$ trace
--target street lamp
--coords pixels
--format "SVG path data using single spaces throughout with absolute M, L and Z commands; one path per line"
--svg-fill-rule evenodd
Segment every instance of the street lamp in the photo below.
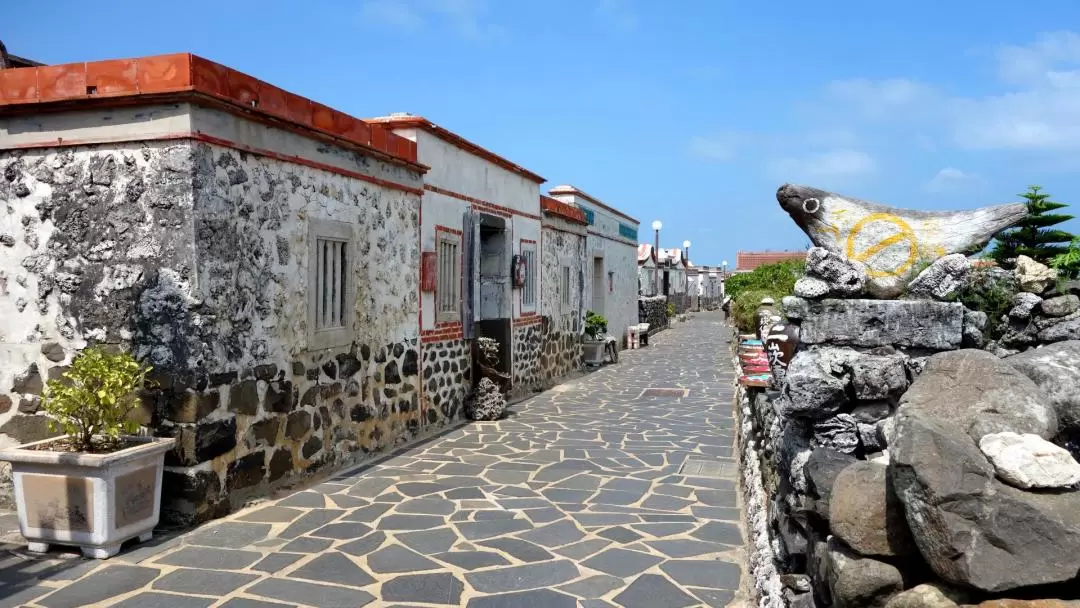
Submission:
M 652 227 L 655 233 L 654 248 L 654 254 L 656 257 L 657 267 L 655 271 L 655 277 L 654 286 L 655 290 L 654 294 L 659 294 L 660 290 L 660 272 L 658 262 L 659 264 L 659 234 L 662 227 L 662 223 L 659 219 L 652 222 Z
M 684 240 L 683 245 L 685 252 L 684 251 L 686 262 L 688 265 L 689 263 L 689 249 L 692 243 L 688 240 Z
M 684 275 L 684 290 L 685 296 L 688 300 L 690 298 L 689 279 L 689 249 L 692 243 L 688 240 L 683 240 L 684 256 L 684 264 L 685 268 Z

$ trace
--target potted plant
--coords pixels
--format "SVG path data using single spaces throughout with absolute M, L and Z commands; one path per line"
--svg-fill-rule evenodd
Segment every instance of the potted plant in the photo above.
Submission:
M 77 545 L 87 557 L 106 558 L 116 554 L 122 543 L 137 536 L 141 542 L 149 540 L 159 519 L 164 454 L 171 448 L 175 439 L 131 436 L 140 426 L 128 416 L 139 403 L 138 390 L 143 387 L 150 368 L 126 353 L 113 354 L 99 347 L 90 347 L 78 355 L 62 378 L 50 380 L 46 386 L 42 408 L 50 417 L 50 428 L 62 431 L 64 435 L 0 451 L 0 459 L 11 463 L 21 533 L 29 542 L 29 551 L 46 552 L 50 543 Z
M 583 347 L 583 355 L 586 363 L 592 365 L 599 365 L 603 363 L 605 351 L 607 326 L 607 319 L 591 310 L 586 313 L 585 321 Z

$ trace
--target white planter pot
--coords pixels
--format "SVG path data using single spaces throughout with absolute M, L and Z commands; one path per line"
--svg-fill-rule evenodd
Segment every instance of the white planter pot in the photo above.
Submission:
M 582 343 L 583 353 L 583 357 L 586 364 L 591 365 L 602 365 L 604 362 L 605 341 L 591 341 L 587 339 Z
M 54 442 L 54 438 L 0 451 L 0 460 L 11 463 L 20 528 L 32 552 L 46 552 L 50 543 L 79 546 L 85 556 L 102 559 L 115 555 L 123 542 L 136 537 L 141 541 L 148 541 L 159 518 L 164 454 L 173 446 L 174 438 L 131 437 L 138 445 L 108 454 L 94 454 L 30 450 L 26 447 Z

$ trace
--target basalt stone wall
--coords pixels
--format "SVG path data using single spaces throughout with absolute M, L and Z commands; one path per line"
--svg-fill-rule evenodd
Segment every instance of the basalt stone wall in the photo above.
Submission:
M 540 366 L 542 387 L 547 388 L 556 384 L 559 380 L 583 369 L 584 365 L 580 333 L 575 327 L 562 331 L 556 331 L 545 326 L 546 330 L 543 334 L 543 347 L 540 359 Z
M 423 413 L 425 426 L 435 428 L 449 426 L 462 417 L 465 398 L 471 393 L 472 387 L 471 343 L 467 340 L 455 339 L 423 344 L 423 364 L 422 381 L 424 385 L 423 400 L 424 404 Z
M 3 352 L 0 367 L 0 441 L 9 444 L 34 440 L 47 434 L 45 419 L 36 412 L 42 381 L 59 374 L 80 349 L 91 343 L 113 343 L 154 366 L 158 388 L 146 395 L 140 420 L 160 435 L 177 437 L 176 449 L 168 455 L 163 510 L 166 519 L 186 523 L 220 515 L 249 498 L 316 471 L 355 462 L 369 453 L 412 439 L 421 429 L 417 301 L 419 256 L 417 241 L 399 236 L 417 232 L 418 194 L 217 145 L 173 141 L 0 152 L 0 199 L 20 230 L 0 237 L 5 253 L 0 268 Z M 341 348 L 313 351 L 307 348 L 308 221 L 312 217 L 352 224 L 355 253 L 356 306 L 351 315 L 352 343 Z M 322 145 L 317 152 L 354 172 L 419 188 L 420 173 L 347 150 Z
M 639 323 L 649 323 L 649 334 L 651 335 L 667 328 L 669 323 L 669 318 L 667 314 L 667 298 L 664 296 L 655 296 L 651 297 L 640 297 L 638 301 L 639 305 Z
M 1080 466 L 1075 438 L 1080 422 L 1080 341 L 1063 339 L 1028 342 L 1020 354 L 993 343 L 983 349 L 986 314 L 932 298 L 896 300 L 836 299 L 813 300 L 790 297 L 783 302 L 787 320 L 800 328 L 800 343 L 777 390 L 749 389 L 740 394 L 740 441 L 748 517 L 754 542 L 751 561 L 761 606 L 904 607 L 930 605 L 944 608 L 1021 599 L 1015 606 L 1059 605 L 1026 602 L 1080 599 L 1077 554 L 1080 547 L 1080 487 Z M 1027 310 L 1008 312 L 1002 323 L 1038 318 L 1066 319 L 1073 307 L 1072 299 L 1045 289 Z
M 541 391 L 545 387 L 544 372 L 541 362 L 545 341 L 542 323 L 534 322 L 524 324 L 519 321 L 513 332 L 512 396 L 518 397 Z

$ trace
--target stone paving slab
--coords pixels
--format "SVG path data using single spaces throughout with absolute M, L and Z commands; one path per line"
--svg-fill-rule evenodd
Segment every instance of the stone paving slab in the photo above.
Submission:
M 47 608 L 74 606 L 250 608 L 392 606 L 545 607 L 570 606 L 644 608 L 730 605 L 741 584 L 743 555 L 736 465 L 731 456 L 733 436 L 731 371 L 726 329 L 715 315 L 702 314 L 654 337 L 647 349 L 623 352 L 618 365 L 606 367 L 514 406 L 512 415 L 502 421 L 469 424 L 371 466 L 344 473 L 276 501 L 267 501 L 183 535 L 134 546 L 107 562 L 0 554 L 0 604 Z

